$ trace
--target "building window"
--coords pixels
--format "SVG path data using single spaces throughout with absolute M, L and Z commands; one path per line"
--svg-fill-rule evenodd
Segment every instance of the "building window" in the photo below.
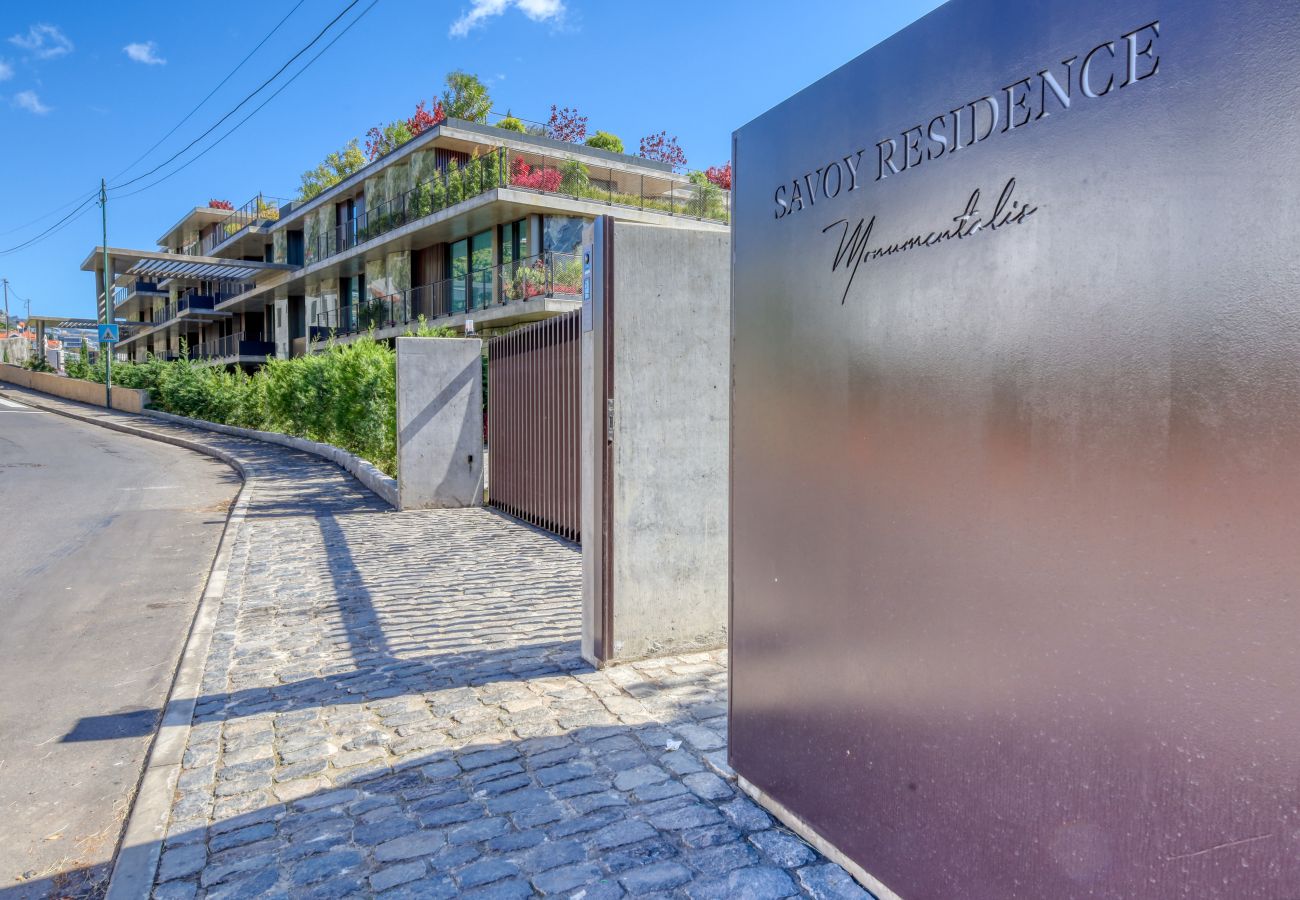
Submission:
M 451 311 L 455 313 L 486 307 L 490 301 L 491 295 L 493 260 L 492 230 L 487 230 L 448 245 L 448 271 L 451 282 Z
M 577 217 L 544 215 L 542 250 L 546 252 L 575 253 L 581 244 L 583 227 L 587 220 Z
M 526 258 L 530 255 L 529 242 L 529 224 L 526 218 L 500 226 L 500 257 L 499 262 L 503 264 L 513 263 Z

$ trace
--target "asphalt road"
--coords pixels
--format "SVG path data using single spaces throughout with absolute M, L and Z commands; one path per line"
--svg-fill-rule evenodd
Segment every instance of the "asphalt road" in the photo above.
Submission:
M 192 452 L 0 400 L 0 894 L 5 900 L 48 895 L 90 895 L 102 883 L 224 526 L 227 508 L 239 489 L 238 477 L 226 465 Z

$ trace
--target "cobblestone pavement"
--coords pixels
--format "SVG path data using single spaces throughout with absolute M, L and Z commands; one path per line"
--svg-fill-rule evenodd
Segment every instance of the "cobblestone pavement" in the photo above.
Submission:
M 574 548 L 486 510 L 392 512 L 334 465 L 277 447 L 133 417 L 132 422 L 217 444 L 256 465 L 247 517 L 236 538 L 227 589 L 207 663 L 153 896 L 160 898 L 385 896 L 430 898 L 560 896 L 590 900 L 623 897 L 868 897 L 841 868 L 825 860 L 739 792 L 726 762 L 725 653 L 698 653 L 594 671 L 579 658 L 580 558 Z

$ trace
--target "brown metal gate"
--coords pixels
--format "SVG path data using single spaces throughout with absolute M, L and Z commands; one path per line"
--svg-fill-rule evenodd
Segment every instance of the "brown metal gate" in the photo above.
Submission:
M 488 347 L 488 503 L 502 511 L 575 542 L 580 538 L 579 442 L 580 438 L 580 311 L 538 322 L 491 340 Z

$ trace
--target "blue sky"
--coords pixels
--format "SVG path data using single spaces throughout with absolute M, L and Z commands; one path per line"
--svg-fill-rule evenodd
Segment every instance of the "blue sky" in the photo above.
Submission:
M 629 3 L 621 0 L 381 0 L 292 84 L 212 151 L 161 184 L 130 197 L 123 195 L 164 175 L 223 135 L 372 2 L 363 0 L 274 84 L 176 162 L 109 197 L 109 244 L 148 248 L 186 209 L 217 197 L 240 205 L 257 193 L 293 198 L 301 173 L 372 125 L 409 115 L 417 101 L 440 93 L 445 72 L 464 68 L 488 82 L 496 109 L 534 120 L 547 119 L 551 104 L 574 107 L 589 118 L 589 128 L 615 132 L 633 152 L 642 136 L 664 130 L 677 135 L 693 169 L 727 161 L 731 131 L 941 4 L 938 0 L 871 0 L 852 4 L 827 0 L 717 0 L 679 5 Z M 311 39 L 350 0 L 271 0 L 224 0 L 213 2 L 77 2 L 5 3 L 0 11 L 0 251 L 38 235 L 68 211 L 28 223 L 97 189 L 101 176 L 116 185 L 150 170 L 197 137 Z M 11 311 L 23 312 L 14 295 L 32 299 L 32 313 L 94 316 L 93 279 L 78 266 L 100 239 L 100 212 L 94 205 L 47 239 L 0 257 L 0 274 L 12 282 Z M 126 169 L 200 101 L 288 13 L 283 25 L 199 111 L 138 165 Z

